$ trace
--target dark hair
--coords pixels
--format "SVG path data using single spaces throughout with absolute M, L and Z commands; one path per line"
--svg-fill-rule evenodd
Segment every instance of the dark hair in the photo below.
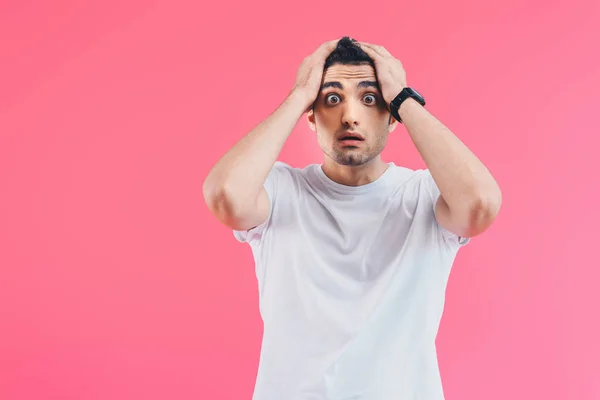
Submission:
M 355 65 L 369 64 L 374 67 L 373 60 L 356 44 L 356 40 L 346 36 L 338 41 L 336 49 L 330 54 L 326 60 L 324 68 L 325 70 L 334 64 Z

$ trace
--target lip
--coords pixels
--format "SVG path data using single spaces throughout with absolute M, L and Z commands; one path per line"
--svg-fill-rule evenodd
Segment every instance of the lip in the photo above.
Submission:
M 364 137 L 356 132 L 351 132 L 348 131 L 344 132 L 338 136 L 338 141 L 344 142 L 357 142 L 364 141 Z M 352 139 L 348 139 L 342 140 L 346 137 L 352 137 Z
M 356 147 L 360 146 L 365 142 L 362 140 L 353 140 L 347 139 L 349 140 L 339 140 L 340 145 L 343 147 Z

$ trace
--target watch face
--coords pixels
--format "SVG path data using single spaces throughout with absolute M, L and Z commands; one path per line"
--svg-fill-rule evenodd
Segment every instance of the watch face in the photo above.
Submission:
M 414 89 L 410 88 L 410 89 L 413 93 L 413 94 L 417 95 L 417 96 L 422 98 L 421 94 L 419 93 Z
M 412 88 L 408 88 L 411 93 L 412 91 L 412 95 L 413 95 L 417 98 L 414 100 L 417 100 L 421 105 L 425 105 L 425 100 L 422 95 Z

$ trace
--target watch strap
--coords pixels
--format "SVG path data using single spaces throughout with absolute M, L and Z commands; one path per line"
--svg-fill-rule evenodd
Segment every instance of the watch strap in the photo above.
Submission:
M 411 98 L 415 99 L 417 102 L 423 106 L 426 104 L 424 98 L 415 91 L 409 87 L 405 87 L 390 103 L 390 111 L 392 115 L 398 122 L 403 123 L 399 115 L 399 109 L 401 105 L 406 99 Z

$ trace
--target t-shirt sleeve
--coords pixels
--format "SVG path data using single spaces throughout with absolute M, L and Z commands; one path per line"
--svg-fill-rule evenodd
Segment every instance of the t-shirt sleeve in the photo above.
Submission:
M 269 214 L 266 220 L 262 224 L 247 230 L 234 230 L 233 233 L 235 238 L 242 243 L 255 241 L 260 239 L 271 222 L 273 213 L 274 205 L 279 194 L 279 187 L 283 178 L 282 176 L 287 173 L 286 170 L 291 167 L 284 162 L 277 161 L 268 174 L 264 184 L 264 187 L 268 195 L 269 201 Z
M 422 178 L 425 185 L 430 194 L 433 206 L 433 212 L 435 217 L 435 206 L 440 195 L 440 191 L 429 170 L 427 169 L 422 171 Z M 471 238 L 463 238 L 441 226 L 438 222 L 437 224 L 440 233 L 444 238 L 446 240 L 453 244 L 457 245 L 461 247 L 469 243 Z M 436 219 L 437 222 L 437 216 Z

